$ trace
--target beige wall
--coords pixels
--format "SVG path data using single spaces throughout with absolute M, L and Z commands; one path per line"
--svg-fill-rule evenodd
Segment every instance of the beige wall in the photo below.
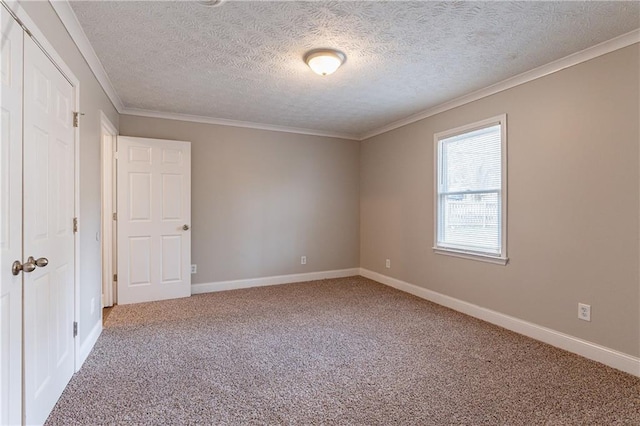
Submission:
M 637 44 L 562 71 L 364 141 L 361 147 L 361 267 L 636 356 L 640 355 L 639 234 L 639 48 Z M 508 266 L 502 266 L 433 254 L 433 134 L 502 113 L 508 114 Z M 577 302 L 592 304 L 592 322 L 585 322 L 577 319 Z M 385 258 L 392 259 L 392 269 L 384 269 Z
M 198 273 L 192 276 L 192 284 L 359 267 L 359 142 L 322 137 L 123 115 L 120 119 L 120 134 L 131 136 L 192 141 L 192 263 L 198 264 Z M 301 265 L 299 258 L 307 255 L 307 265 Z
M 114 107 L 106 95 L 53 9 L 48 2 L 23 2 L 21 5 L 49 42 L 80 81 L 80 109 L 85 115 L 81 118 L 80 133 L 80 275 L 80 305 L 79 334 L 82 343 L 95 325 L 101 320 L 101 248 L 99 238 L 101 214 L 100 133 L 100 110 L 104 112 L 113 124 L 117 127 L 119 117 Z M 91 311 L 91 300 L 95 303 L 93 315 Z
M 187 140 L 193 142 L 193 233 L 192 260 L 199 265 L 192 282 L 199 283 L 348 268 L 359 266 L 636 356 L 640 355 L 639 140 L 639 48 L 638 44 L 359 143 L 337 139 L 118 115 L 48 2 L 24 2 L 23 7 L 81 82 L 80 173 L 80 257 L 80 336 L 82 342 L 101 316 L 98 308 L 91 314 L 90 300 L 100 301 L 100 196 L 99 110 L 103 110 L 124 135 Z M 509 265 L 505 267 L 433 254 L 433 133 L 503 113 L 508 113 L 509 176 Z M 577 302 L 592 304 L 592 323 L 577 320 Z M 386 257 L 392 259 L 392 269 L 383 268 Z M 299 256 L 308 256 L 308 265 L 300 265 Z

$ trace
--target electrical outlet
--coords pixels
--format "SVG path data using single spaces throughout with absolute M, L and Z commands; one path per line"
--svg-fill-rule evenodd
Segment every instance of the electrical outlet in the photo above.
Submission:
M 196 264 L 192 264 L 191 267 L 191 274 L 196 274 L 197 272 L 197 266 Z
M 591 321 L 591 306 L 586 304 L 580 303 L 578 303 L 578 318 L 585 321 Z
M 385 266 L 387 268 L 391 268 L 391 261 L 390 259 L 386 259 Z
M 91 314 L 94 314 L 95 310 L 95 298 L 92 298 L 91 301 Z
M 307 257 L 305 256 L 301 256 L 301 265 L 306 265 L 307 261 Z

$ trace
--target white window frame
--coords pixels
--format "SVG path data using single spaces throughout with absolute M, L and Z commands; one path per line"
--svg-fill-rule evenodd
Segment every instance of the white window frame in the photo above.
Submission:
M 433 249 L 436 254 L 446 255 L 504 265 L 508 264 L 507 249 L 507 132 L 507 114 L 497 116 L 434 134 L 434 242 Z M 501 187 L 500 192 L 501 242 L 501 250 L 499 254 L 493 254 L 461 248 L 455 248 L 439 245 L 438 241 L 440 217 L 439 177 L 442 168 L 440 150 L 440 141 L 449 138 L 496 125 L 500 125 L 501 133 Z

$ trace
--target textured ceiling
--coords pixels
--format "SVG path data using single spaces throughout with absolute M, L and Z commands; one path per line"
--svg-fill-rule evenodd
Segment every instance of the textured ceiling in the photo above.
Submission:
M 360 135 L 423 110 L 529 70 L 638 28 L 640 20 L 640 2 L 373 2 L 229 1 L 218 7 L 205 7 L 195 2 L 129 1 L 71 2 L 72 7 L 125 107 Z M 306 51 L 321 47 L 337 48 L 347 54 L 347 62 L 333 76 L 321 77 L 311 72 L 301 59 Z

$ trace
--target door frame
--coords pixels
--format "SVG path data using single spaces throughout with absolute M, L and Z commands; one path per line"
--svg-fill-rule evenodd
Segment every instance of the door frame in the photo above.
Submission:
M 40 29 L 16 0 L 1 0 L 6 8 L 14 17 L 23 28 L 25 37 L 31 37 L 63 75 L 73 87 L 74 95 L 73 111 L 80 111 L 80 81 L 56 50 L 47 39 Z M 80 305 L 79 297 L 80 257 L 79 243 L 80 239 L 80 226 L 74 235 L 74 320 L 78 325 L 78 335 L 74 337 L 74 367 L 76 372 L 79 370 L 84 360 L 80 359 Z M 79 193 L 80 183 L 80 143 L 79 126 L 74 128 L 74 216 L 80 224 L 80 199 Z M 22 407 L 24 422 L 24 407 Z
M 102 273 L 101 277 L 102 289 L 102 308 L 112 306 L 117 302 L 117 295 L 116 284 L 113 277 L 117 270 L 117 253 L 115 249 L 117 224 L 112 215 L 117 211 L 116 201 L 116 171 L 115 154 L 117 146 L 117 131 L 115 127 L 103 111 L 100 111 L 101 162 L 102 178 L 102 194 L 101 225 Z M 105 138 L 107 134 L 112 138 Z

